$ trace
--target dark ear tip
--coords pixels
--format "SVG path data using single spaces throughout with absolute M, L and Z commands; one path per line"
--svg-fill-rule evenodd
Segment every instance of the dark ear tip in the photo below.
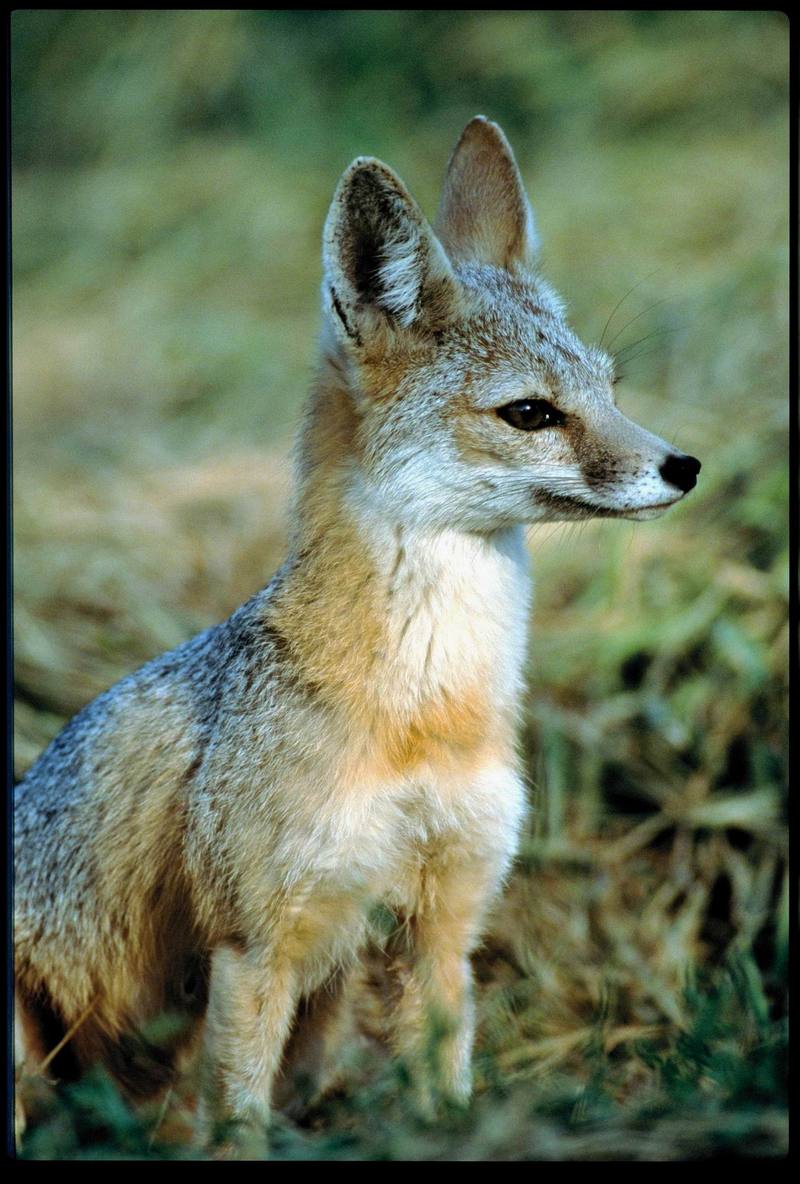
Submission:
M 399 198 L 409 202 L 412 200 L 401 180 L 388 165 L 374 157 L 362 156 L 354 159 L 341 176 L 334 199 L 341 199 L 357 190 L 361 192 L 368 190 L 388 192 Z
M 391 172 L 386 165 L 376 158 L 367 156 L 359 156 L 354 159 L 347 168 L 342 175 L 342 181 L 346 182 L 359 175 L 364 174 L 375 174 L 386 175 Z

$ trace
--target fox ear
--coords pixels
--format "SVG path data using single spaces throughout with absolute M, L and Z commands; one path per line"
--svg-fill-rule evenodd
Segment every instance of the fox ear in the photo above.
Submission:
M 456 299 L 457 286 L 449 260 L 417 204 L 398 177 L 382 162 L 369 158 L 357 158 L 344 173 L 335 193 L 324 228 L 324 296 L 339 334 L 360 345 L 365 334 L 381 325 L 434 329 L 447 320 Z
M 499 126 L 482 116 L 476 116 L 465 128 L 449 162 L 439 209 L 435 224 L 437 232 L 450 258 L 456 261 L 482 263 L 510 269 L 517 264 L 531 264 L 537 244 L 533 215 L 511 147 Z

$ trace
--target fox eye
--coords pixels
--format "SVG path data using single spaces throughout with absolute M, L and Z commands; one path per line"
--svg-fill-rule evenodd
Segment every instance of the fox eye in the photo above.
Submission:
M 545 400 L 535 399 L 524 399 L 515 401 L 497 409 L 498 416 L 515 428 L 526 431 L 533 431 L 548 427 L 555 427 L 564 423 L 564 414 Z

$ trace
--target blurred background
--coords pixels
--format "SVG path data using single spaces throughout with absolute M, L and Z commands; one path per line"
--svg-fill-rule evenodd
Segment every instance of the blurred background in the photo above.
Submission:
M 529 532 L 537 582 L 524 741 L 533 810 L 521 857 L 477 963 L 481 1033 L 476 1060 L 477 1098 L 468 1116 L 425 1128 L 407 1108 L 395 1066 L 363 1035 L 344 1048 L 342 1086 L 305 1129 L 279 1124 L 272 1153 L 278 1157 L 365 1159 L 653 1159 L 784 1154 L 785 990 L 789 918 L 786 868 L 788 376 L 788 20 L 772 12 L 16 11 L 12 17 L 15 627 L 17 776 L 80 706 L 142 662 L 225 616 L 271 577 L 285 550 L 292 433 L 314 369 L 322 223 L 338 176 L 356 154 L 378 155 L 393 166 L 432 217 L 447 159 L 465 122 L 479 112 L 500 122 L 513 145 L 539 221 L 542 271 L 568 301 L 574 330 L 619 354 L 621 409 L 704 463 L 697 491 L 661 521 L 538 528 Z M 30 1129 L 23 1153 L 37 1158 L 188 1155 L 174 1122 L 131 1114 L 101 1078 L 51 1099 Z

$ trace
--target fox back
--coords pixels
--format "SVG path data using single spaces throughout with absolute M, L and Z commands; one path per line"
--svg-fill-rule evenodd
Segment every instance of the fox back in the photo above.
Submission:
M 68 1032 L 61 1076 L 101 1059 L 135 1097 L 163 1087 L 205 1018 L 205 1114 L 264 1123 L 279 1082 L 320 1069 L 335 999 L 370 935 L 370 917 L 378 904 L 397 918 L 385 957 L 396 982 L 391 1005 L 396 1050 L 414 1066 L 421 1098 L 469 1096 L 473 1015 L 469 959 L 514 856 L 526 806 L 514 732 L 521 702 L 530 591 L 524 524 L 595 517 L 651 518 L 692 488 L 700 465 L 623 416 L 614 403 L 612 359 L 571 333 L 558 297 L 536 272 L 534 220 L 513 154 L 500 128 L 479 116 L 467 126 L 452 156 L 433 227 L 393 170 L 371 157 L 356 159 L 339 181 L 324 230 L 320 365 L 299 437 L 289 556 L 269 584 L 225 621 L 135 672 L 86 707 L 49 746 L 16 789 L 16 929 L 18 1012 L 30 1067 Z M 186 1025 L 167 1047 L 148 1038 L 148 1023 L 164 1010 L 181 1013 Z M 422 1052 L 429 1018 L 442 1020 L 437 1066 L 426 1070 Z

